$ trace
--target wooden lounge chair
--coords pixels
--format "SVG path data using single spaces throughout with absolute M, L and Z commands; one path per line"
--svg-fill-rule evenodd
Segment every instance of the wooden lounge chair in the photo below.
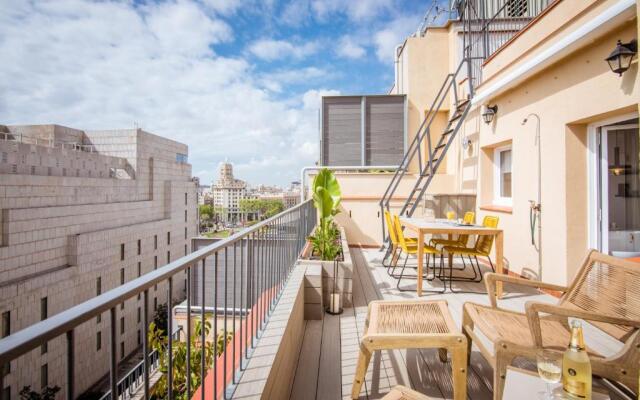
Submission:
M 468 303 L 464 303 L 462 329 L 468 340 L 469 352 L 473 340 L 494 370 L 493 386 L 495 400 L 502 399 L 506 370 L 515 358 L 522 357 L 535 360 L 536 349 L 543 348 L 564 352 L 570 339 L 568 318 L 583 319 L 624 344 L 619 353 L 606 357 L 587 347 L 594 375 L 620 382 L 637 392 L 640 358 L 640 265 L 591 250 L 571 285 L 567 287 L 490 273 L 485 275 L 485 281 L 490 301 L 490 306 Z M 562 296 L 556 305 L 533 302 L 526 302 L 526 312 L 516 312 L 498 308 L 495 292 L 496 281 L 519 285 L 562 292 Z M 494 345 L 492 350 L 483 344 L 476 329 Z
M 431 398 L 425 395 L 408 388 L 404 386 L 398 385 L 393 388 L 390 392 L 383 397 L 383 400 L 431 400 Z

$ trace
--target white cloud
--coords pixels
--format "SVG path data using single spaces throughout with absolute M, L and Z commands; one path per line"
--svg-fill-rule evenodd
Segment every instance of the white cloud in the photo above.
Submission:
M 193 171 L 210 171 L 200 176 L 202 183 L 211 182 L 217 173 L 216 164 L 227 157 L 238 164 L 262 163 L 266 167 L 246 171 L 244 178 L 254 182 L 285 183 L 296 178 L 302 165 L 312 165 L 317 159 L 317 109 L 309 109 L 307 95 L 285 101 L 273 98 L 254 74 L 254 67 L 244 59 L 217 56 L 211 46 L 234 37 L 231 29 L 200 3 L 187 0 L 135 7 L 129 2 L 91 2 L 79 0 L 60 0 L 53 2 L 0 2 L 0 52 L 7 61 L 0 64 L 0 124 L 57 123 L 83 129 L 132 127 L 135 121 L 148 131 L 188 144 Z M 320 74 L 319 70 L 307 70 L 300 74 Z
M 296 44 L 284 40 L 262 39 L 253 43 L 249 48 L 249 52 L 261 59 L 270 61 L 278 59 L 287 58 L 291 57 L 297 59 L 301 59 L 314 53 L 319 49 L 318 43 L 312 41 L 304 43 Z
M 322 96 L 333 96 L 340 95 L 340 92 L 336 90 L 322 89 L 317 90 L 313 89 L 304 93 L 303 98 L 303 108 L 306 110 L 319 110 L 321 104 L 321 100 Z
M 336 52 L 339 56 L 352 59 L 358 59 L 364 57 L 366 54 L 366 50 L 364 46 L 355 41 L 352 37 L 345 35 L 339 40 L 338 45 Z
M 415 16 L 401 16 L 394 19 L 376 32 L 373 37 L 373 42 L 375 46 L 377 58 L 381 61 L 390 63 L 393 62 L 394 56 L 394 51 L 396 46 L 403 43 L 405 39 L 417 29 L 419 18 L 417 20 Z

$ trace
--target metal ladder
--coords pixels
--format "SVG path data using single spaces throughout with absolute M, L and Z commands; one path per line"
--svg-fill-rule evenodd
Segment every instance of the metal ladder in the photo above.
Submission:
M 409 170 L 411 164 L 417 158 L 419 173 L 415 183 L 399 214 L 409 216 L 413 215 L 435 175 L 448 150 L 461 127 L 471 107 L 471 99 L 473 95 L 473 86 L 468 78 L 469 92 L 467 98 L 462 99 L 458 92 L 458 81 L 465 66 L 467 71 L 467 78 L 471 77 L 471 63 L 469 58 L 465 58 L 460 63 L 455 71 L 447 75 L 438 93 L 417 132 L 379 203 L 381 212 L 383 242 L 389 242 L 385 227 L 385 220 L 382 216 L 385 210 L 389 211 L 391 202 L 402 180 Z M 436 116 L 442 108 L 443 104 L 449 95 L 453 96 L 454 111 L 434 146 L 431 138 L 432 126 Z M 427 159 L 422 155 L 425 143 Z

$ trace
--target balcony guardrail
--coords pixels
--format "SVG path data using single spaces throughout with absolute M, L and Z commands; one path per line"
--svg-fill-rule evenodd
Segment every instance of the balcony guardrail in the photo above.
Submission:
M 118 400 L 122 400 L 131 399 L 144 382 L 144 372 L 145 364 L 144 359 L 137 364 L 119 381 L 117 386 L 118 394 L 116 398 Z M 157 350 L 153 350 L 148 356 L 149 359 L 150 371 L 152 373 L 158 370 L 160 355 Z M 99 400 L 111 400 L 112 398 L 111 391 L 107 391 Z M 181 331 L 181 327 L 179 327 L 173 331 L 173 340 L 177 340 Z
M 201 357 L 200 371 L 203 383 L 198 393 L 205 399 L 205 379 L 213 377 L 213 389 L 206 393 L 208 399 L 227 398 L 243 370 L 261 332 L 264 328 L 303 247 L 316 222 L 316 211 L 309 199 L 279 214 L 192 253 L 120 286 L 10 335 L 0 340 L 0 365 L 4 365 L 57 337 L 66 336 L 66 382 L 61 385 L 67 399 L 75 399 L 75 348 L 74 328 L 109 310 L 109 350 L 110 392 L 118 393 L 117 324 L 117 313 L 121 303 L 142 293 L 143 302 L 143 332 L 142 337 L 144 398 L 150 397 L 148 328 L 149 324 L 149 289 L 166 281 L 168 285 L 167 308 L 170 313 L 173 308 L 173 284 L 177 274 L 186 272 L 186 306 L 187 310 L 186 341 L 190 344 L 192 335 L 192 319 L 206 321 L 205 308 L 192 305 L 195 294 L 191 284 L 193 272 L 199 267 L 200 288 L 200 303 L 206 305 L 207 296 L 213 296 L 214 310 L 219 310 L 219 290 L 223 293 L 222 315 L 215 315 L 212 322 L 215 339 L 221 331 L 226 339 L 228 326 L 234 326 L 233 338 L 222 348 L 222 352 L 213 362 L 212 366 L 205 365 L 205 357 Z M 173 336 L 169 335 L 167 345 L 167 399 L 173 399 Z M 206 287 L 205 273 L 207 268 L 206 260 L 212 258 L 215 284 L 210 288 Z M 191 346 L 186 346 L 186 376 L 191 376 Z M 186 398 L 190 398 L 196 391 L 186 379 Z M 218 267 L 224 274 L 224 283 L 218 283 Z M 205 329 L 201 329 L 200 343 L 206 343 Z M 168 318 L 168 331 L 173 333 L 172 318 Z M 223 328 L 218 329 L 218 318 L 224 318 Z M 241 313 L 227 312 L 239 308 L 248 312 Z M 0 387 L 4 387 L 4 375 L 0 373 Z M 192 317 L 192 309 L 200 312 L 199 317 Z M 0 400 L 4 400 L 4 391 L 0 391 Z M 233 292 L 232 302 L 227 294 Z M 229 266 L 233 266 L 231 278 Z M 223 266 L 218 260 L 224 260 Z

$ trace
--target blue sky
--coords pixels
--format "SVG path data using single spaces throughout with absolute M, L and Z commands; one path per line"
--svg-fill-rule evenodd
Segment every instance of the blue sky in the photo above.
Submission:
M 318 157 L 318 103 L 323 94 L 385 93 L 393 84 L 393 48 L 418 27 L 431 1 L 369 0 L 307 0 L 285 1 L 231 0 L 106 1 L 66 0 L 38 1 L 8 0 L 0 1 L 0 52 L 5 60 L 0 66 L 0 124 L 57 123 L 83 129 L 128 128 L 136 124 L 146 130 L 188 144 L 194 176 L 209 184 L 215 178 L 218 163 L 227 158 L 235 164 L 237 176 L 254 184 L 260 183 L 285 185 L 297 178 L 301 167 L 314 164 Z

